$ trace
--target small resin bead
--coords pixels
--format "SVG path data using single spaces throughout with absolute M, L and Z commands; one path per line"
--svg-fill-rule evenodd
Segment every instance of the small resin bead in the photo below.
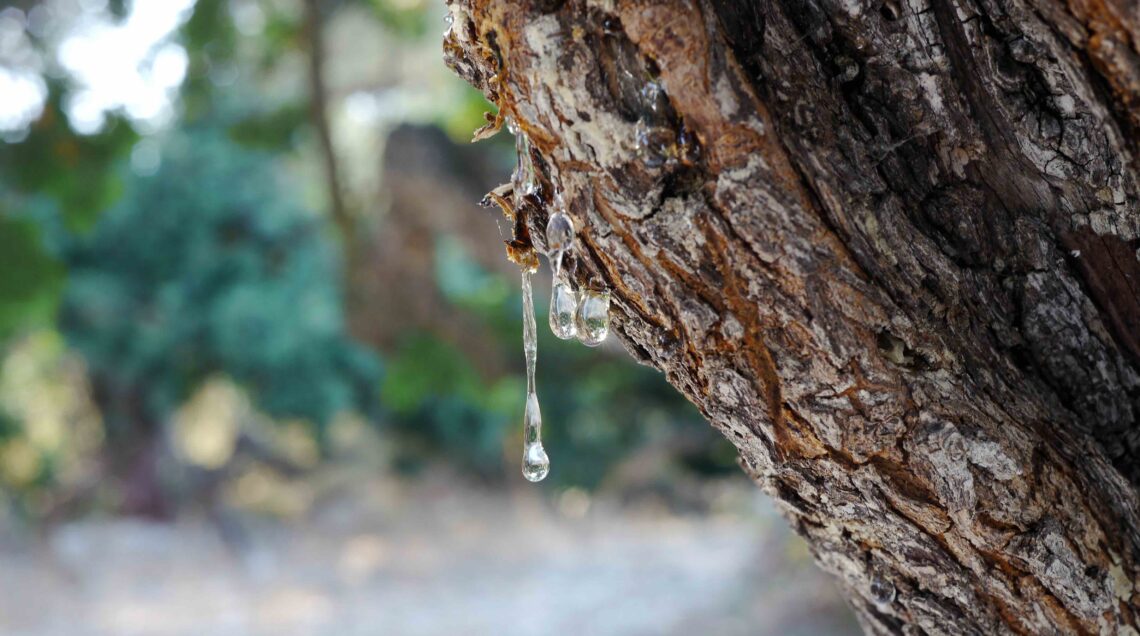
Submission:
M 550 306 L 549 321 L 552 332 L 559 338 L 564 340 L 573 339 L 576 335 L 576 323 L 577 295 L 567 282 L 556 280 L 553 286 Z
M 610 295 L 608 291 L 580 290 L 578 307 L 575 318 L 577 336 L 580 342 L 588 346 L 598 346 L 604 341 L 608 333 L 608 326 Z
M 896 589 L 893 583 L 889 580 L 879 575 L 875 575 L 871 581 L 870 590 L 872 598 L 876 604 L 882 607 L 888 606 L 894 601 L 896 594 Z
M 550 216 L 546 228 L 546 234 L 548 253 L 554 255 L 560 252 L 565 252 L 571 249 L 574 235 L 573 223 L 567 215 L 561 212 L 556 212 Z

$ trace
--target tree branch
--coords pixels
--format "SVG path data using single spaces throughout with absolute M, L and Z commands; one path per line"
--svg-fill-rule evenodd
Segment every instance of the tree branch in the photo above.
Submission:
M 308 45 L 308 77 L 311 120 L 317 135 L 329 202 L 329 211 L 342 239 L 345 250 L 350 251 L 355 232 L 355 221 L 345 202 L 345 197 L 328 115 L 328 91 L 324 71 L 325 60 L 321 0 L 304 0 L 304 29 Z
M 614 330 L 638 359 L 659 368 L 739 450 L 744 467 L 777 502 L 825 569 L 837 574 L 865 628 L 876 633 L 1126 633 L 1138 624 L 1140 556 L 1140 465 L 1140 367 L 1128 350 L 1135 303 L 1116 297 L 1140 272 L 1122 253 L 1140 236 L 1137 166 L 1116 112 L 1123 97 L 1107 94 L 1060 33 L 1072 27 L 1072 16 L 1050 24 L 1021 0 L 872 3 L 829 0 L 726 3 L 709 0 L 453 0 L 444 58 L 528 133 L 549 206 L 556 186 L 580 229 L 579 284 L 600 279 L 612 287 Z M 1081 227 L 1115 246 L 1107 257 L 1074 268 L 1064 234 Z M 527 212 L 530 234 L 541 241 L 545 210 Z M 681 148 L 691 136 L 699 141 L 698 161 L 674 160 L 695 153 Z M 651 79 L 665 91 L 666 103 L 652 97 Z M 646 128 L 660 147 L 644 144 Z

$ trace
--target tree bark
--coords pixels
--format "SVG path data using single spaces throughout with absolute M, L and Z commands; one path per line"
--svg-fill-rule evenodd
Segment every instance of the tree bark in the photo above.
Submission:
M 557 188 L 578 228 L 575 275 L 580 286 L 600 281 L 612 289 L 615 332 L 635 359 L 658 368 L 738 447 L 745 470 L 776 500 L 823 567 L 836 575 L 868 633 L 1135 633 L 1140 616 L 1140 259 L 1140 8 L 1131 0 L 451 0 L 444 58 L 527 133 L 542 189 L 510 210 L 520 221 L 515 250 L 537 245 Z

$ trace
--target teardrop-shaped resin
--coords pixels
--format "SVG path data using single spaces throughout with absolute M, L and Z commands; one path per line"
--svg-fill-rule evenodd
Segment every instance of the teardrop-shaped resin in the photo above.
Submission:
M 522 465 L 522 472 L 525 478 L 532 482 L 540 481 L 547 476 L 550 466 L 549 459 L 543 447 L 541 440 L 541 415 L 537 396 L 532 392 L 528 392 L 524 416 L 524 447 Z
M 647 125 L 644 120 L 638 120 L 635 126 L 634 142 L 636 152 L 647 167 L 656 169 L 664 165 L 676 152 L 672 131 L 667 128 Z
M 639 92 L 645 102 L 653 112 L 660 112 L 668 102 L 664 89 L 660 82 L 655 80 L 650 80 L 641 88 Z
M 527 446 L 524 450 L 524 454 L 522 466 L 522 474 L 529 482 L 537 482 L 541 481 L 548 475 L 550 467 L 549 459 L 541 443 L 540 442 Z
M 576 293 L 566 281 L 555 281 L 552 290 L 552 295 L 550 303 L 549 321 L 552 332 L 559 338 L 565 340 L 574 338 L 577 332 L 576 328 L 575 317 L 578 301 Z
M 893 583 L 888 579 L 880 575 L 875 575 L 872 579 L 870 587 L 871 596 L 875 603 L 882 608 L 890 605 L 896 599 L 896 589 Z
M 599 291 L 584 289 L 579 291 L 578 305 L 575 315 L 576 334 L 579 341 L 588 346 L 598 346 L 604 341 L 608 333 L 608 326 L 610 295 L 608 291 Z

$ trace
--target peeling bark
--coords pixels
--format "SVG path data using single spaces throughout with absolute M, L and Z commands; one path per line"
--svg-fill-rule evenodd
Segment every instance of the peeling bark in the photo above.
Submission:
M 1140 9 L 1130 0 L 570 0 L 453 0 L 444 58 L 526 132 L 543 189 L 513 212 L 539 245 L 555 186 L 560 190 L 579 229 L 575 271 L 579 285 L 599 279 L 612 289 L 614 329 L 634 358 L 660 369 L 740 451 L 742 464 L 810 545 L 820 565 L 837 576 L 868 633 L 1134 633 L 1140 620 L 1140 254 Z M 872 593 L 873 579 L 895 586 L 894 598 Z

